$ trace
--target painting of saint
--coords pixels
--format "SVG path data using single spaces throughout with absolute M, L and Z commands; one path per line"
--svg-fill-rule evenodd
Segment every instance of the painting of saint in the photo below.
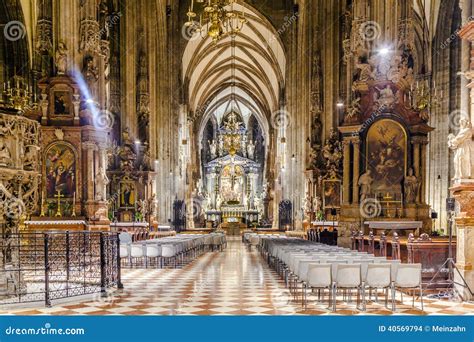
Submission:
M 407 140 L 405 132 L 402 126 L 393 120 L 385 119 L 378 121 L 371 126 L 367 135 L 367 169 L 371 171 L 372 176 L 374 180 L 372 186 L 373 191 L 388 191 L 397 193 L 401 192 L 401 184 L 405 173 L 406 157 L 406 148 Z
M 47 150 L 45 157 L 46 189 L 47 197 L 52 198 L 60 192 L 65 198 L 72 198 L 76 189 L 76 168 L 75 153 L 70 146 L 63 144 L 56 144 Z
M 134 184 L 131 182 L 122 182 L 120 185 L 120 206 L 125 208 L 130 207 L 134 207 L 135 203 L 135 191 Z
M 58 91 L 54 93 L 54 114 L 57 115 L 69 115 L 70 113 L 70 107 L 69 92 Z
M 324 208 L 340 208 L 341 204 L 341 182 L 338 180 L 323 180 L 323 190 L 324 194 L 323 199 L 323 204 Z

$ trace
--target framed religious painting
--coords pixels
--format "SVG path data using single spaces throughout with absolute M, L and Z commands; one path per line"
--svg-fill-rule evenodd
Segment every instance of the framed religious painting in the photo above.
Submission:
M 327 180 L 323 180 L 323 205 L 324 209 L 336 208 L 337 209 L 341 207 L 342 190 L 341 181 L 336 179 L 329 179 Z
M 63 198 L 73 198 L 75 194 L 77 182 L 76 163 L 76 152 L 70 144 L 63 142 L 55 143 L 46 149 L 44 156 L 45 193 L 48 199 L 54 199 L 58 194 Z
M 69 90 L 54 90 L 52 93 L 52 105 L 53 111 L 52 116 L 59 119 L 63 118 L 67 119 L 73 117 L 72 95 Z
M 407 156 L 407 135 L 403 126 L 395 120 L 387 119 L 381 119 L 372 124 L 367 132 L 366 143 L 366 169 L 371 171 L 370 175 L 373 180 L 371 184 L 371 189 L 372 193 L 380 193 L 401 194 L 402 190 L 402 182 L 406 172 Z
M 132 208 L 135 206 L 136 200 L 136 191 L 135 182 L 131 180 L 125 179 L 119 183 L 120 201 L 120 207 L 123 208 Z

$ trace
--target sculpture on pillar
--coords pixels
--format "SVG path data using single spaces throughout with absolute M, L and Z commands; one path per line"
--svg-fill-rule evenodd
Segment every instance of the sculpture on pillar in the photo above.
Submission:
M 223 156 L 224 152 L 224 142 L 221 135 L 220 137 L 219 135 L 218 144 L 218 152 L 219 156 Z
M 253 160 L 255 156 L 254 155 L 255 149 L 255 145 L 253 141 L 251 140 L 250 140 L 247 145 L 247 154 L 248 158 Z
M 151 156 L 150 149 L 147 143 L 145 146 L 143 154 L 141 169 L 148 171 L 152 169 L 151 166 Z
M 306 193 L 305 198 L 303 203 L 303 207 L 305 218 L 309 218 L 312 211 L 312 202 L 309 193 Z
M 67 48 L 64 42 L 59 42 L 55 57 L 56 68 L 58 76 L 59 75 L 63 75 L 66 73 L 67 69 Z
M 212 140 L 212 142 L 208 141 L 211 155 L 211 160 L 216 158 L 217 156 L 217 145 L 215 141 L 216 140 Z
M 9 149 L 5 143 L 4 139 L 1 135 L 0 138 L 0 166 L 8 166 L 11 162 L 11 153 Z
M 91 96 L 95 101 L 97 94 L 97 82 L 99 78 L 98 70 L 96 66 L 94 64 L 94 58 L 91 56 L 87 56 L 84 60 L 84 67 L 82 71 L 84 77 L 88 84 L 90 91 Z
M 420 184 L 420 182 L 416 176 L 414 174 L 413 168 L 408 169 L 408 175 L 405 177 L 404 182 L 404 192 L 405 202 L 408 203 L 414 203 L 416 200 Z
M 105 201 L 106 199 L 106 187 L 109 182 L 109 180 L 104 169 L 100 166 L 97 175 L 96 173 L 95 180 L 96 200 L 99 201 Z
M 361 202 L 365 200 L 371 193 L 371 186 L 374 180 L 371 175 L 371 171 L 370 169 L 365 172 L 365 173 L 361 175 L 359 179 L 358 184 L 360 187 L 360 200 Z
M 216 208 L 218 211 L 221 207 L 222 203 L 222 196 L 219 194 L 221 193 L 217 194 L 216 201 Z
M 338 132 L 332 127 L 329 137 L 326 141 L 325 145 L 322 150 L 322 154 L 325 160 L 326 164 L 325 166 L 327 178 L 331 178 L 333 179 L 338 178 L 339 170 L 341 170 L 341 163 L 343 154 L 342 151 L 342 145 L 339 139 Z
M 154 218 L 156 218 L 158 215 L 158 201 L 156 197 L 156 194 L 152 194 L 151 198 L 148 200 L 150 205 L 150 215 Z
M 448 135 L 448 144 L 449 148 L 455 152 L 454 159 L 454 166 L 455 174 L 453 180 L 458 181 L 462 179 L 470 179 L 472 175 L 472 162 L 471 160 L 473 147 L 472 144 L 472 138 L 473 134 L 472 130 L 472 126 L 468 118 L 464 117 L 460 119 L 460 129 L 457 135 L 455 136 L 452 134 Z

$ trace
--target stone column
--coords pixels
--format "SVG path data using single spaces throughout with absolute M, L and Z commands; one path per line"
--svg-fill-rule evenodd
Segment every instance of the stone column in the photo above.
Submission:
M 420 142 L 419 137 L 413 137 L 411 143 L 412 141 L 413 149 L 413 167 L 415 176 L 419 179 L 420 179 L 420 171 L 421 167 L 420 160 Z M 416 203 L 420 203 L 420 191 L 418 191 L 418 193 L 416 197 Z
M 456 264 L 461 274 L 465 279 L 471 290 L 474 290 L 474 271 L 473 267 L 474 263 L 474 250 L 472 247 L 474 244 L 474 184 L 470 183 L 465 183 L 456 185 L 450 189 L 453 196 L 459 206 L 459 212 L 456 217 L 455 220 L 457 231 L 456 237 L 457 241 L 456 248 Z M 459 292 L 463 295 L 463 299 L 466 300 L 472 299 L 472 297 L 468 290 L 458 285 L 456 285 Z M 462 283 L 462 279 L 456 271 L 454 271 L 455 278 L 454 278 L 457 283 Z
M 419 203 L 423 204 L 426 203 L 426 189 L 427 179 L 426 164 L 427 146 L 428 142 L 427 139 L 424 139 L 421 144 L 421 162 L 420 166 L 421 172 L 420 170 L 421 180 L 421 187 L 418 195 L 419 197 Z
M 343 204 L 347 205 L 350 204 L 350 140 L 346 138 L 344 138 L 343 143 Z
M 353 204 L 358 204 L 359 202 L 359 189 L 358 182 L 360 171 L 360 139 L 357 137 L 353 139 L 354 158 L 353 156 L 353 189 L 352 200 Z
M 412 140 L 413 150 L 413 166 L 415 175 L 418 177 L 420 176 L 420 142 L 418 138 L 416 137 L 415 136 Z
M 94 184 L 95 179 L 94 170 L 95 169 L 94 164 L 94 152 L 97 148 L 96 144 L 92 142 L 86 142 L 82 144 L 85 151 L 86 157 L 86 180 L 85 180 L 87 188 L 86 193 L 86 199 L 89 203 L 89 201 L 94 201 Z

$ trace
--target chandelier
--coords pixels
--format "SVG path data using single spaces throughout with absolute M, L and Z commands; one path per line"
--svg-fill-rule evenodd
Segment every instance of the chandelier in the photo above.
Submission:
M 31 85 L 28 88 L 28 82 L 22 76 L 15 75 L 13 78 L 13 82 L 9 81 L 4 83 L 3 87 L 3 91 L 0 96 L 0 107 L 12 109 L 22 112 L 27 109 L 31 109 L 37 105 L 33 99 L 33 93 Z
M 233 6 L 236 0 L 191 0 L 191 5 L 187 13 L 188 19 L 184 26 L 190 27 L 200 34 L 203 39 L 206 38 L 206 34 L 216 43 L 226 34 L 234 36 L 241 31 L 245 23 L 247 23 L 244 12 L 234 10 Z M 199 17 L 199 21 L 195 20 Z

